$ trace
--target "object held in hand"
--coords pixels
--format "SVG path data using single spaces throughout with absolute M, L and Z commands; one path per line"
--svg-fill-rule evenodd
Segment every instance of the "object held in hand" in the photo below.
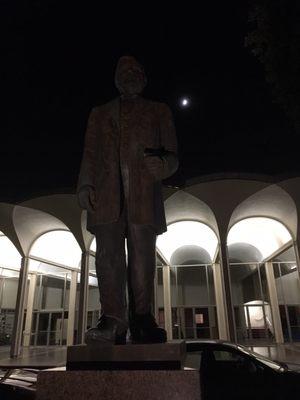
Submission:
M 165 147 L 161 147 L 159 148 L 145 148 L 144 151 L 144 157 L 154 156 L 158 157 L 162 159 L 165 154 L 166 156 L 167 152 L 164 148 Z

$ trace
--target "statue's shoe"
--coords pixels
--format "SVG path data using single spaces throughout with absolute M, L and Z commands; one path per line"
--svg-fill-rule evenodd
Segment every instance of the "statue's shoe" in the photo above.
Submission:
M 122 321 L 113 317 L 102 315 L 99 320 L 97 327 L 89 329 L 85 334 L 85 342 L 88 344 L 112 344 L 117 345 L 126 344 L 127 325 Z
M 130 322 L 130 326 L 131 342 L 135 344 L 158 343 L 163 343 L 167 341 L 167 336 L 166 331 L 158 326 L 153 315 L 151 314 L 144 314 L 142 315 L 136 315 L 132 318 Z

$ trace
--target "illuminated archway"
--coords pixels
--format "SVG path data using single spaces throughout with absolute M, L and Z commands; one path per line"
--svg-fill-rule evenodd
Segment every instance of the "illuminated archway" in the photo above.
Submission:
M 275 331 L 270 305 L 269 291 L 270 267 L 269 263 L 266 265 L 264 261 L 281 251 L 292 242 L 292 235 L 284 224 L 273 218 L 253 216 L 241 220 L 233 225 L 228 233 L 227 242 L 230 267 L 231 295 L 235 312 L 235 318 L 236 332 L 238 340 L 274 340 Z
M 171 306 L 167 315 L 171 314 L 173 339 L 188 338 L 194 339 L 201 338 L 219 338 L 216 314 L 215 283 L 212 263 L 215 259 L 218 247 L 218 239 L 212 228 L 202 222 L 190 220 L 183 220 L 169 224 L 166 232 L 157 238 L 157 248 L 162 260 L 162 264 L 167 264 L 167 268 L 158 265 L 158 282 L 156 294 L 159 318 L 165 308 L 165 303 L 162 294 L 163 289 L 165 294 L 169 292 Z M 162 277 L 163 269 L 170 277 L 169 281 Z
M 62 230 L 54 230 L 46 233 L 40 236 L 33 244 L 30 250 L 30 256 L 62 265 L 73 268 L 79 268 L 80 264 L 81 256 L 81 250 L 75 238 L 71 232 Z
M 19 271 L 20 270 L 21 260 L 21 256 L 20 254 L 14 245 L 7 236 L 5 236 L 1 231 L 0 234 L 0 268 L 4 269 L 6 268 Z
M 227 246 L 235 245 L 240 244 L 241 246 L 247 244 L 254 247 L 260 252 L 262 259 L 257 261 L 262 261 L 292 240 L 292 236 L 286 227 L 280 222 L 272 218 L 260 217 L 250 217 L 242 220 L 233 225 L 228 234 L 227 241 Z M 251 262 L 255 260 L 247 260 Z
M 218 245 L 218 240 L 216 234 L 210 227 L 203 223 L 196 221 L 181 221 L 170 224 L 168 230 L 157 238 L 157 248 L 164 258 L 170 263 L 172 256 L 175 252 L 178 249 L 185 246 L 195 246 L 205 250 L 209 255 L 211 261 L 214 259 Z

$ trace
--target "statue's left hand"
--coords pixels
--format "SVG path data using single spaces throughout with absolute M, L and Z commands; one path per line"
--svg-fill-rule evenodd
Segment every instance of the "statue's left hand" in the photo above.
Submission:
M 164 162 L 160 157 L 156 156 L 146 156 L 144 160 L 145 163 L 148 170 L 153 176 L 155 180 L 161 180 L 163 179 L 164 169 Z

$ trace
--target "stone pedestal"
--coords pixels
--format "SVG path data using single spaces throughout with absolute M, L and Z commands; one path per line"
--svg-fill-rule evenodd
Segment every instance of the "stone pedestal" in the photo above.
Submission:
M 173 341 L 168 343 L 158 344 L 132 345 L 115 346 L 109 345 L 81 345 L 68 347 L 67 354 L 67 371 L 46 371 L 39 373 L 37 381 L 37 400 L 99 400 L 163 400 L 167 399 L 178 400 L 200 400 L 200 377 L 199 370 L 185 369 L 183 365 L 186 360 L 186 346 L 184 341 Z
M 141 344 L 135 345 L 131 344 L 123 345 L 79 345 L 67 347 L 67 370 L 129 370 L 160 370 L 181 369 L 186 355 L 186 345 L 184 340 L 180 340 L 165 343 L 153 344 Z
M 39 373 L 37 383 L 37 400 L 102 400 L 197 400 L 201 399 L 199 371 L 186 370 L 156 371 L 150 371 L 47 371 Z

